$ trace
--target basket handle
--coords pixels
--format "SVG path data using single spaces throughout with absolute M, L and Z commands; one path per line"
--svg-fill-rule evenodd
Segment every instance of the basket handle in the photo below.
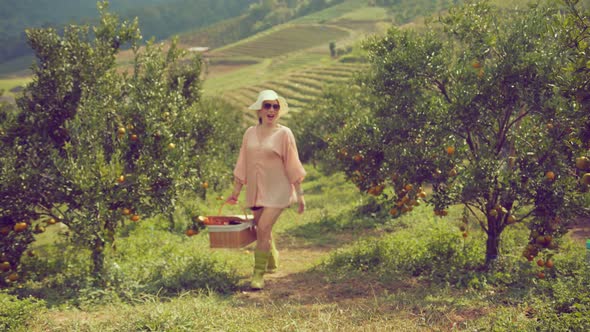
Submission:
M 244 206 L 240 205 L 241 208 L 244 215 L 246 221 L 249 221 L 248 215 Z M 227 202 L 223 202 L 219 208 L 218 213 L 217 215 L 221 216 L 222 211 L 223 207 L 227 204 Z

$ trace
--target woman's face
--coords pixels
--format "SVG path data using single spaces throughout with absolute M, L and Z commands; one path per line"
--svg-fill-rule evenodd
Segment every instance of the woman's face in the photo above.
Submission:
M 262 119 L 262 124 L 273 124 L 277 122 L 279 118 L 280 106 L 279 102 L 276 100 L 264 100 L 261 108 L 258 112 L 259 118 Z

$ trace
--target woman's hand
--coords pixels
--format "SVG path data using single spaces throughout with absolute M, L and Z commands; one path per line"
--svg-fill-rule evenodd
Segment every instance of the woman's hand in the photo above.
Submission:
M 232 205 L 233 205 L 237 204 L 238 200 L 238 195 L 232 194 L 226 199 L 226 203 Z
M 301 214 L 305 211 L 305 206 L 306 206 L 304 197 L 301 195 L 302 196 L 298 196 L 298 213 Z

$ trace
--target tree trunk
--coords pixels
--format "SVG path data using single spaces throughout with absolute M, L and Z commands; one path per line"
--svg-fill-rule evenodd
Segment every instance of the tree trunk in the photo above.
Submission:
M 168 214 L 169 226 L 168 228 L 170 232 L 174 231 L 175 225 L 174 215 L 173 212 L 169 212 Z
M 98 286 L 102 286 L 104 281 L 103 277 L 104 271 L 104 251 L 105 243 L 99 237 L 95 242 L 92 250 L 93 270 L 93 275 L 95 278 L 95 282 Z
M 497 259 L 499 255 L 500 236 L 501 230 L 497 226 L 498 222 L 495 220 L 488 220 L 488 228 L 486 246 L 486 259 L 485 264 L 486 268 L 490 268 Z

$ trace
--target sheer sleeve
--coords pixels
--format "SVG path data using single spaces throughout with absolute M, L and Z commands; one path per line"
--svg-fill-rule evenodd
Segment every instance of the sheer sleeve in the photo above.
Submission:
M 246 160 L 247 156 L 246 155 L 248 135 L 249 130 L 247 130 L 244 135 L 235 168 L 233 173 L 236 180 L 245 185 L 247 181 L 246 182 L 247 175 L 246 177 L 247 171 L 246 169 L 247 165 Z
M 288 179 L 290 183 L 297 183 L 302 181 L 306 174 L 302 164 L 300 161 L 296 144 L 294 136 L 292 132 L 288 129 L 284 138 L 283 143 L 282 155 Z

